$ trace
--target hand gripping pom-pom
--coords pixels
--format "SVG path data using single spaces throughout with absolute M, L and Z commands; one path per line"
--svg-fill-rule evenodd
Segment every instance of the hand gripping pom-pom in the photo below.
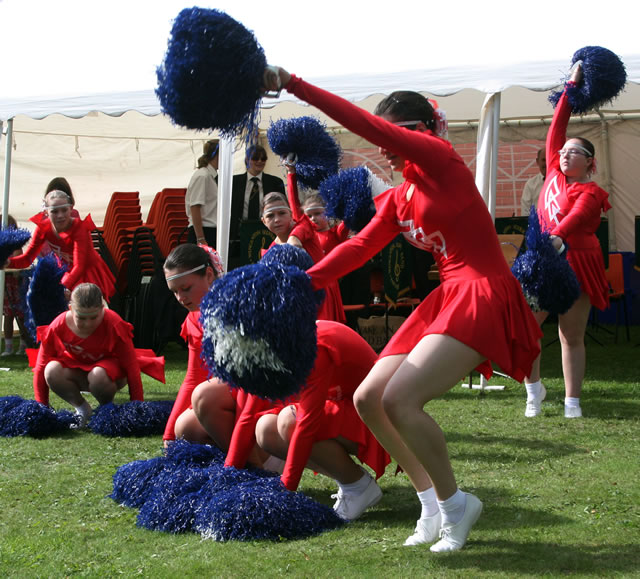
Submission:
M 11 255 L 17 250 L 23 247 L 24 244 L 30 239 L 31 233 L 25 229 L 10 227 L 4 229 L 0 229 L 0 267 L 2 267 Z
M 563 314 L 570 308 L 578 297 L 580 292 L 580 287 L 574 272 L 566 259 L 566 251 L 560 255 L 553 246 L 548 232 L 542 232 L 535 207 L 532 207 L 529 218 L 529 222 L 526 237 L 527 250 L 516 259 L 512 267 L 512 271 L 520 283 L 526 299 L 534 311 L 544 311 L 554 314 Z
M 25 325 L 33 340 L 37 342 L 36 333 L 37 327 L 49 325 L 58 315 L 68 309 L 68 304 L 64 292 L 64 287 L 60 282 L 67 268 L 55 255 L 50 254 L 39 259 L 32 275 L 26 297 Z
M 222 11 L 194 7 L 183 9 L 175 19 L 163 63 L 157 70 L 158 85 L 156 92 L 164 112 L 177 124 L 191 129 L 210 130 L 218 129 L 223 136 L 249 138 L 254 134 L 257 123 L 266 59 L 263 50 L 252 33 L 241 24 Z
M 299 391 L 313 367 L 316 353 L 316 325 L 317 301 L 308 275 L 296 267 L 273 264 L 268 267 L 260 263 L 234 269 L 216 281 L 201 302 L 200 322 L 203 329 L 202 356 L 211 374 L 232 386 L 266 399 L 282 400 Z
M 627 76 L 624 64 L 618 56 L 608 49 L 598 46 L 586 46 L 577 51 L 573 56 L 571 63 L 572 67 L 577 61 L 582 61 L 583 80 L 576 86 L 570 84 L 566 86 L 567 95 L 574 114 L 583 114 L 609 102 L 619 95 L 626 83 Z M 563 91 L 555 91 L 550 94 L 549 99 L 553 106 L 557 105 Z
M 350 230 L 358 232 L 364 228 L 374 216 L 376 211 L 373 199 L 376 193 L 379 193 L 381 180 L 374 176 L 368 168 L 362 166 L 342 170 L 337 174 L 328 178 L 320 185 L 319 192 L 326 204 L 326 212 L 329 217 L 341 219 Z
M 327 131 L 326 126 L 317 119 L 309 116 L 288 119 L 282 119 L 272 122 L 267 132 L 267 136 L 270 148 L 281 157 L 286 157 L 291 153 L 295 154 L 297 159 L 295 164 L 298 183 L 302 189 L 317 189 L 322 181 L 328 177 L 338 172 L 342 151 L 336 140 Z
M 66 410 L 58 412 L 45 405 L 33 400 L 27 400 L 17 396 L 0 397 L 0 436 L 7 437 L 25 436 L 42 437 L 67 432 L 74 421 L 74 414 Z
M 100 405 L 90 418 L 88 426 L 94 433 L 114 437 L 143 436 L 158 434 L 162 434 L 170 414 L 173 405 L 173 401 L 131 401 L 120 405 L 112 403 Z

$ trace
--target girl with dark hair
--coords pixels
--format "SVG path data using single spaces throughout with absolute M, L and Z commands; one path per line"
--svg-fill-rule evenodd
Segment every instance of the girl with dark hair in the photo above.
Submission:
M 584 339 L 591 305 L 603 311 L 609 304 L 609 288 L 606 278 L 602 252 L 596 233 L 602 214 L 611 208 L 608 198 L 608 193 L 591 180 L 595 169 L 595 149 L 591 142 L 581 137 L 567 138 L 566 132 L 572 109 L 565 90 L 557 104 L 546 142 L 547 173 L 539 199 L 537 208 L 542 230 L 551 231 L 554 246 L 561 251 L 567 246 L 567 258 L 580 284 L 581 294 L 571 308 L 564 314 L 558 315 L 558 328 L 562 354 L 562 361 L 565 386 L 565 418 L 577 418 L 582 416 L 580 398 L 585 371 L 586 357 Z M 527 392 L 526 417 L 535 417 L 541 413 L 541 404 L 547 393 L 540 380 L 540 357 L 534 363 L 533 370 L 525 381 Z M 582 70 L 579 64 L 574 70 L 567 85 L 579 85 L 582 79 Z M 536 317 L 541 324 L 547 318 L 548 312 L 536 312 Z
M 215 249 L 216 243 L 217 221 L 217 201 L 218 191 L 217 187 L 219 154 L 219 139 L 205 141 L 203 148 L 203 153 L 198 160 L 198 168 L 190 179 L 185 196 L 185 208 L 189 224 L 187 239 L 188 243 L 204 244 Z
M 93 283 L 99 287 L 104 297 L 108 300 L 115 294 L 115 279 L 113 274 L 94 248 L 91 233 L 95 226 L 89 214 L 83 221 L 73 211 L 73 197 L 63 190 L 54 189 L 46 194 L 44 201 L 44 211 L 34 216 L 30 220 L 37 225 L 29 244 L 23 254 L 10 258 L 4 266 L 17 269 L 27 268 L 36 258 L 45 244 L 48 244 L 49 248 L 68 269 L 61 279 L 62 285 L 70 292 L 77 284 L 84 282 Z
M 92 408 L 81 392 L 89 391 L 101 405 L 112 402 L 117 391 L 128 385 L 131 400 L 143 400 L 143 387 L 139 369 L 164 383 L 164 359 L 155 356 L 151 350 L 136 350 L 133 345 L 133 327 L 113 311 L 106 307 L 99 287 L 90 283 L 83 283 L 76 286 L 72 292 L 68 311 L 61 314 L 48 326 L 40 326 L 37 331 L 38 339 L 41 343 L 34 369 L 34 389 L 36 401 L 49 404 L 49 388 L 76 409 L 79 420 L 78 427 L 84 427 L 92 413 Z
M 365 263 L 401 233 L 412 244 L 435 255 L 442 284 L 428 296 L 396 332 L 353 397 L 358 413 L 380 442 L 405 471 L 416 489 L 423 508 L 415 532 L 404 544 L 435 543 L 430 547 L 434 553 L 462 549 L 483 507 L 479 499 L 458 489 L 449 458 L 443 432 L 424 408 L 428 402 L 444 394 L 477 367 L 487 378 L 492 374 L 492 361 L 517 380 L 523 380 L 539 352 L 540 330 L 517 282 L 504 259 L 490 214 L 475 185 L 472 174 L 450 144 L 433 133 L 440 128 L 431 106 L 421 94 L 404 91 L 393 93 L 377 107 L 377 117 L 343 99 L 311 85 L 280 68 L 267 67 L 264 78 L 265 90 L 283 88 L 319 109 L 351 131 L 377 145 L 393 170 L 402 172 L 405 182 L 375 197 L 377 213 L 363 231 L 336 247 L 328 256 L 308 270 L 314 288 L 321 288 Z

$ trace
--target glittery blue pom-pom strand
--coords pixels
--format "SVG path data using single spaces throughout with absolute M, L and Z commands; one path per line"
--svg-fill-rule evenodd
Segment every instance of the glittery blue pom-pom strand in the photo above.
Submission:
M 282 400 L 300 390 L 313 366 L 316 353 L 316 331 L 317 299 L 308 275 L 297 267 L 274 264 L 268 266 L 260 263 L 237 268 L 216 281 L 201 302 L 200 322 L 203 328 L 202 357 L 211 373 L 231 386 L 270 400 Z
M 577 61 L 582 61 L 583 80 L 578 86 L 567 86 L 566 90 L 574 114 L 584 114 L 609 102 L 619 95 L 626 83 L 627 76 L 624 64 L 616 54 L 605 48 L 598 46 L 586 46 L 577 51 L 573 56 L 571 62 L 572 67 Z M 563 91 L 554 91 L 549 95 L 549 99 L 555 108 Z
M 17 396 L 0 397 L 0 436 L 7 437 L 27 436 L 36 437 L 43 437 L 58 434 L 69 430 L 70 426 L 76 422 L 74 413 L 64 410 L 57 412 L 51 408 L 34 400 L 27 400 Z
M 560 255 L 554 247 L 550 239 L 550 233 L 541 231 L 536 209 L 532 206 L 526 236 L 527 250 L 517 257 L 512 267 L 512 271 L 521 284 L 526 299 L 534 311 L 544 311 L 554 314 L 563 314 L 571 307 L 580 294 L 580 287 L 574 272 L 566 259 L 566 250 Z
M 328 177 L 338 172 L 342 151 L 336 140 L 328 132 L 325 125 L 311 115 L 287 119 L 281 119 L 271 122 L 267 135 L 269 145 L 273 152 L 281 157 L 286 157 L 291 153 L 296 154 L 296 173 L 299 186 L 304 189 L 317 189 L 322 181 Z
M 156 92 L 163 111 L 177 124 L 191 129 L 218 130 L 223 136 L 251 138 L 257 127 L 263 75 L 267 63 L 263 50 L 252 33 L 241 24 L 222 11 L 193 7 L 182 10 L 175 19 L 164 60 L 157 70 L 158 85 Z
M 92 432 L 105 436 L 118 437 L 141 436 L 154 435 L 163 433 L 173 405 L 173 401 L 131 401 L 121 404 L 109 403 L 98 406 L 90 418 L 88 425 Z
M 30 239 L 31 234 L 28 230 L 20 228 L 8 227 L 0 230 L 0 266 L 2 266 L 15 251 L 22 248 L 25 243 Z

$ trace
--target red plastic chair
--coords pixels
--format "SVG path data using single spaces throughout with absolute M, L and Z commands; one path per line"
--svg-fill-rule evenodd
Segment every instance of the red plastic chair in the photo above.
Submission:
M 626 330 L 627 341 L 630 341 L 630 334 L 628 314 L 625 291 L 623 265 L 623 256 L 619 253 L 609 253 L 609 266 L 606 272 L 606 277 L 610 287 L 609 300 L 617 305 L 616 314 L 616 328 L 614 341 L 617 343 L 618 335 L 618 331 L 620 323 L 620 310 L 622 305 Z

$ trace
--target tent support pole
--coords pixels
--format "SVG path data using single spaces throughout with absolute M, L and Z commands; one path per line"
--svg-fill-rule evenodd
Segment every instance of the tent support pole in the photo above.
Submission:
M 6 227 L 8 223 L 9 190 L 10 184 L 11 157 L 13 136 L 13 118 L 7 119 L 6 142 L 5 169 L 4 172 L 4 187 L 2 205 L 2 219 L 1 223 L 2 229 Z M 4 302 L 5 278 L 5 272 L 3 268 L 0 272 L 0 308 Z M 3 133 L 0 127 L 0 135 Z
M 615 191 L 611 180 L 610 161 L 610 150 L 609 127 L 608 122 L 604 115 L 598 111 L 601 119 L 601 140 L 603 149 L 600 156 L 601 160 L 600 168 L 602 172 L 602 187 L 609 193 L 611 205 L 615 205 Z M 615 219 L 614 210 L 607 213 L 608 225 L 609 251 L 617 251 L 617 243 L 615 233 Z

